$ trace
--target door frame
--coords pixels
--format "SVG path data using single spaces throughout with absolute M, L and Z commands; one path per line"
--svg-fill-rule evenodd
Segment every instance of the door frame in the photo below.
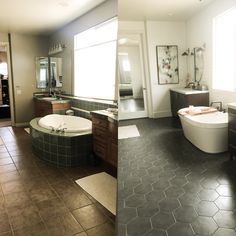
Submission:
M 10 106 L 11 120 L 11 125 L 14 126 L 15 126 L 15 114 L 14 99 L 13 82 L 12 75 L 11 60 L 10 47 L 10 43 L 8 42 L 1 42 L 0 40 L 0 45 L 4 47 L 6 47 L 7 58 L 8 76 L 8 86 L 10 102 Z

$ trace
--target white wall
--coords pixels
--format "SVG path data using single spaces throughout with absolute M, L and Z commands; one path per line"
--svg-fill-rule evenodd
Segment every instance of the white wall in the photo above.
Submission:
M 215 0 L 209 6 L 193 17 L 187 21 L 187 46 L 191 48 L 198 46 L 202 46 L 203 43 L 206 43 L 206 49 L 204 54 L 205 58 L 205 68 L 203 77 L 203 81 L 200 83 L 205 83 L 209 86 L 210 92 L 210 101 L 222 101 L 225 108 L 228 102 L 236 102 L 236 92 L 223 91 L 217 90 L 212 90 L 212 62 L 213 64 L 212 55 L 212 45 L 213 37 L 212 39 L 213 31 L 213 18 L 218 15 L 230 8 L 236 5 L 236 0 Z M 224 78 L 221 79 L 224 80 Z
M 169 89 L 172 87 L 183 86 L 185 85 L 186 76 L 187 72 L 186 69 L 186 57 L 180 56 L 186 49 L 186 27 L 185 22 L 167 22 L 147 21 L 146 24 L 147 42 L 149 63 L 150 79 L 152 99 L 152 117 L 156 118 L 161 117 L 171 116 L 170 99 Z M 178 45 L 179 75 L 180 84 L 159 85 L 158 82 L 157 68 L 156 51 L 156 45 Z
M 108 0 L 84 15 L 67 25 L 57 32 L 51 35 L 50 40 L 50 44 L 59 43 L 65 44 L 66 48 L 63 52 L 55 55 L 63 58 L 63 69 L 62 67 L 63 75 L 63 85 L 62 90 L 70 94 L 72 93 L 73 89 L 73 70 L 74 72 L 73 64 L 74 52 L 73 54 L 74 46 L 74 35 L 78 34 L 78 33 L 83 31 L 105 21 L 116 16 L 117 16 L 117 0 Z

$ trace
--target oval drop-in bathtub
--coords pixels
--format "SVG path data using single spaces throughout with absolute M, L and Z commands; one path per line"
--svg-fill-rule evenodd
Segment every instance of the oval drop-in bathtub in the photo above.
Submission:
M 220 111 L 203 114 L 193 115 L 180 115 L 181 111 L 188 109 L 183 107 L 178 113 L 181 123 L 183 129 L 184 135 L 191 143 L 201 150 L 207 153 L 219 153 L 224 152 L 228 150 L 228 113 L 218 112 Z M 202 107 L 195 107 L 198 108 L 204 108 Z
M 41 127 L 51 130 L 54 129 L 55 131 L 58 130 L 63 130 L 64 128 L 64 132 L 69 133 L 91 133 L 92 131 L 92 123 L 90 120 L 80 117 L 75 116 L 71 116 L 55 114 L 49 114 L 51 115 L 47 115 L 41 118 L 40 119 L 38 123 Z

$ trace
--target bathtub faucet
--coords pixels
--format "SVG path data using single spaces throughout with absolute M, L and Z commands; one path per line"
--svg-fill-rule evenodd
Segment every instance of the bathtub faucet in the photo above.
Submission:
M 220 105 L 216 107 L 218 109 L 216 110 L 223 111 L 222 106 L 222 102 L 220 101 L 213 101 L 215 102 L 211 102 L 210 106 L 214 105 L 212 104 L 216 104 Z

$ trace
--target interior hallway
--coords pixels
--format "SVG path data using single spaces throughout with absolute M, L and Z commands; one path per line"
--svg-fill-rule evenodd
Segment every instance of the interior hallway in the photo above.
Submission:
M 80 236 L 115 236 L 115 217 L 97 202 L 83 191 L 74 181 L 79 178 L 87 176 L 104 170 L 103 167 L 69 168 L 58 168 L 48 165 L 32 154 L 31 149 L 31 142 L 30 135 L 22 128 L 0 127 L 0 235 L 9 236 L 26 236 L 30 235 L 39 236 L 45 236 L 49 235 L 56 236 L 69 236 L 73 235 Z
M 190 236 L 194 235 L 235 236 L 236 218 L 236 161 L 229 161 L 229 153 L 211 155 L 202 152 L 185 139 L 179 121 L 172 118 L 163 118 L 161 119 L 143 119 L 126 121 L 120 122 L 120 125 L 132 125 L 136 124 L 140 133 L 140 137 L 119 140 L 118 199 L 118 219 L 119 225 L 118 232 L 118 236 L 128 235 L 133 236 Z

